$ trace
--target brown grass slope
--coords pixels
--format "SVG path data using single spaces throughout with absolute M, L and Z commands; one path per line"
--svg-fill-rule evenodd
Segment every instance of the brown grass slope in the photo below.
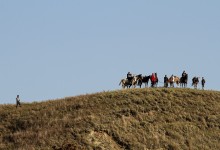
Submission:
M 124 149 L 145 150 L 149 149 L 154 150 L 173 150 L 177 149 L 192 150 L 220 150 L 220 92 L 195 90 L 191 89 L 178 89 L 150 88 L 148 89 L 135 89 L 112 91 L 67 98 L 58 100 L 27 104 L 23 104 L 21 108 L 16 109 L 14 105 L 0 105 L 0 149 L 59 149 L 79 149 L 98 150 L 105 149 L 120 150 Z

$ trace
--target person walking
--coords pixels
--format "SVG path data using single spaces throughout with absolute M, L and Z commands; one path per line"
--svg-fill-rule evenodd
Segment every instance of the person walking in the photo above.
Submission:
M 205 82 L 205 80 L 203 76 L 201 81 L 202 87 L 203 91 L 204 90 Z
M 19 105 L 21 108 L 21 105 L 19 95 L 17 95 L 16 100 L 16 109 Z

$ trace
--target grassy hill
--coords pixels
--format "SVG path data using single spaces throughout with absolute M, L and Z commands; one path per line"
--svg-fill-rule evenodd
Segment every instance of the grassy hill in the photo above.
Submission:
M 27 150 L 36 149 L 75 149 L 84 150 L 82 149 L 95 150 L 109 149 L 116 150 L 128 149 L 141 150 L 177 150 L 181 149 L 188 150 L 220 150 L 220 92 L 173 88 L 166 89 L 162 88 L 149 88 L 147 89 L 133 89 L 104 92 L 98 93 L 66 98 L 58 100 L 27 104 L 23 104 L 22 107 L 16 109 L 14 105 L 0 105 L 0 149 L 23 149 Z

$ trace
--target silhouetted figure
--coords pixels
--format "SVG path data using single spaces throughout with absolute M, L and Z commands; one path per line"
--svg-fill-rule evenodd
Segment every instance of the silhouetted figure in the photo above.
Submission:
M 168 87 L 168 79 L 167 75 L 165 75 L 164 80 L 164 87 L 168 88 L 166 87 Z
M 131 73 L 129 71 L 127 74 L 127 78 L 130 83 L 133 77 Z
M 155 86 L 157 87 L 159 81 L 158 78 L 157 73 L 155 73 L 155 79 L 156 77 L 155 82 Z
M 182 77 L 185 77 L 186 75 L 185 69 L 182 74 Z
M 180 79 L 180 86 L 183 87 L 187 87 L 188 78 L 188 74 L 184 71 L 183 70 L 182 77 Z
M 205 82 L 206 82 L 203 76 L 201 81 L 202 87 L 203 91 L 204 90 Z
M 16 109 L 19 105 L 21 108 L 21 105 L 19 95 L 17 95 L 16 100 Z

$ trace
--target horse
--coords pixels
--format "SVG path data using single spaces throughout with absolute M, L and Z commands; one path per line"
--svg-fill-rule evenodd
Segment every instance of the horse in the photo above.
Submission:
M 180 78 L 176 76 L 171 77 L 173 76 L 171 76 L 168 80 L 168 83 L 170 83 L 170 87 L 174 87 L 174 83 L 178 84 L 176 85 L 179 86 L 180 80 Z M 173 78 L 175 79 L 172 79 Z
M 199 82 L 199 77 L 194 77 L 192 80 L 192 86 L 194 86 L 194 89 L 197 89 L 197 86 Z
M 121 84 L 123 89 L 126 88 L 130 88 L 132 85 L 135 89 L 137 82 L 137 76 L 133 76 L 131 80 L 126 79 L 128 78 L 124 79 L 121 79 L 121 80 L 119 84 L 120 86 Z
M 131 82 L 127 79 L 121 79 L 120 84 L 119 82 L 119 87 L 121 84 L 123 89 L 126 88 L 130 88 L 131 86 Z
M 188 75 L 187 73 L 186 75 L 181 77 L 180 80 L 180 86 L 186 88 L 187 87 Z
M 142 76 L 141 74 L 139 75 L 138 75 L 137 79 L 137 83 L 140 87 L 141 88 L 143 82 L 145 84 L 145 88 L 148 87 L 148 83 L 150 78 L 150 74 L 149 76 Z

